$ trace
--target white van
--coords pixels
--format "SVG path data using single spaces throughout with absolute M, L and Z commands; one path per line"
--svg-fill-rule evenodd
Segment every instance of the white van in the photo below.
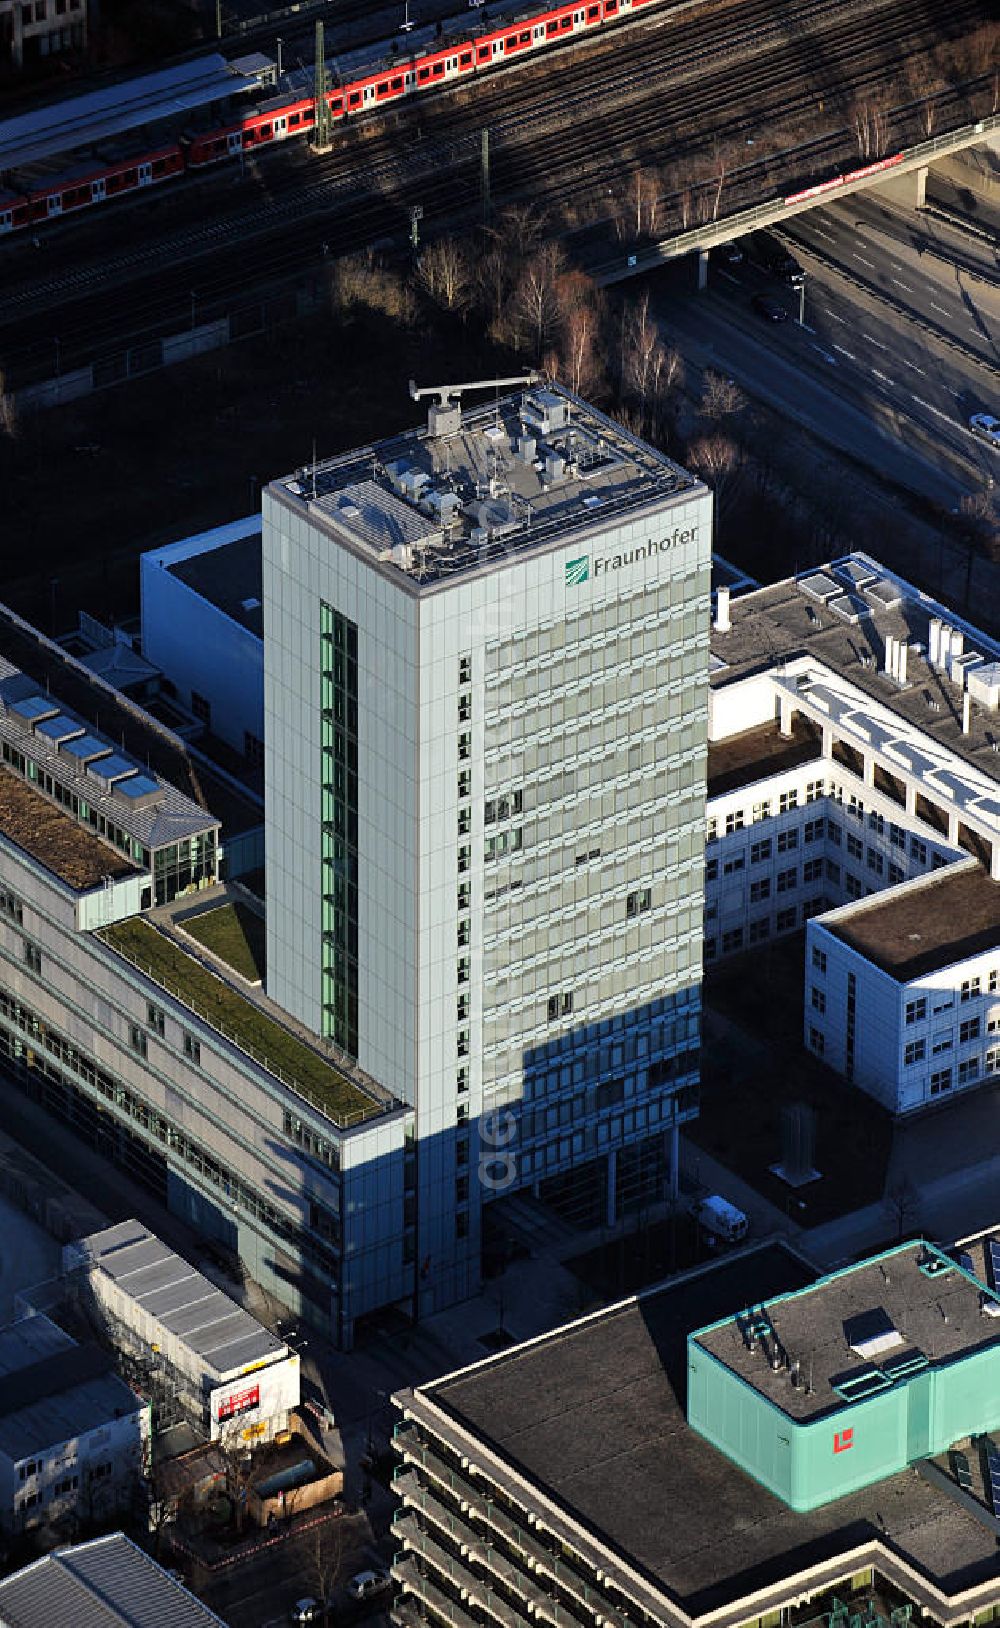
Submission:
M 692 1206 L 692 1214 L 702 1228 L 712 1237 L 728 1243 L 740 1242 L 747 1237 L 749 1230 L 749 1220 L 746 1214 L 719 1195 L 709 1195 Z

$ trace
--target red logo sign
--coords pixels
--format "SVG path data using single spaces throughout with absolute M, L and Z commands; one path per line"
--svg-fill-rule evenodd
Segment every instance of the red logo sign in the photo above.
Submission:
M 853 1446 L 853 1439 L 854 1433 L 853 1428 L 837 1431 L 834 1436 L 834 1445 L 833 1449 L 835 1454 L 850 1450 Z
M 244 1390 L 235 1392 L 220 1400 L 218 1408 L 218 1418 L 221 1422 L 258 1407 L 259 1403 L 259 1385 L 255 1385 Z

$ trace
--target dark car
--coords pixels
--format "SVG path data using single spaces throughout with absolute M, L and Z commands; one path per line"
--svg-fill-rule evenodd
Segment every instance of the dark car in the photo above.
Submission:
M 752 300 L 753 309 L 766 320 L 775 323 L 784 322 L 787 318 L 788 314 L 785 308 L 779 301 L 765 294 L 755 294 Z
M 745 257 L 743 249 L 738 242 L 728 241 L 718 245 L 714 251 L 719 261 L 727 265 L 738 265 L 743 263 Z
M 779 239 L 769 232 L 758 231 L 751 234 L 746 240 L 750 261 L 769 276 L 782 281 L 790 286 L 796 286 L 803 275 L 801 266 Z

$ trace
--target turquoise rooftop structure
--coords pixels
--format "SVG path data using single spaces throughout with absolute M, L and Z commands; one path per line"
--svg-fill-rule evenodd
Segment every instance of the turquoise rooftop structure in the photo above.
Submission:
M 825 1277 L 805 1289 L 780 1296 L 692 1332 L 687 1341 L 688 1425 L 795 1511 L 806 1512 L 890 1477 L 911 1465 L 948 1450 L 955 1442 L 1000 1428 L 1000 1246 L 987 1239 L 948 1253 L 926 1241 L 910 1242 Z

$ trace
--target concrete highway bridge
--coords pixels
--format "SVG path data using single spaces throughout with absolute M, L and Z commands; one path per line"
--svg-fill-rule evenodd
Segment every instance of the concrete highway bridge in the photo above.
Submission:
M 591 267 L 592 273 L 601 285 L 609 285 L 649 271 L 666 262 L 689 254 L 698 254 L 699 287 L 706 286 L 709 250 L 757 230 L 779 227 L 795 215 L 877 185 L 891 185 L 896 198 L 923 208 L 928 172 L 934 161 L 974 145 L 986 144 L 1000 153 L 1000 114 L 995 114 L 889 154 L 861 162 L 858 166 L 789 195 L 698 224 L 635 251 Z

